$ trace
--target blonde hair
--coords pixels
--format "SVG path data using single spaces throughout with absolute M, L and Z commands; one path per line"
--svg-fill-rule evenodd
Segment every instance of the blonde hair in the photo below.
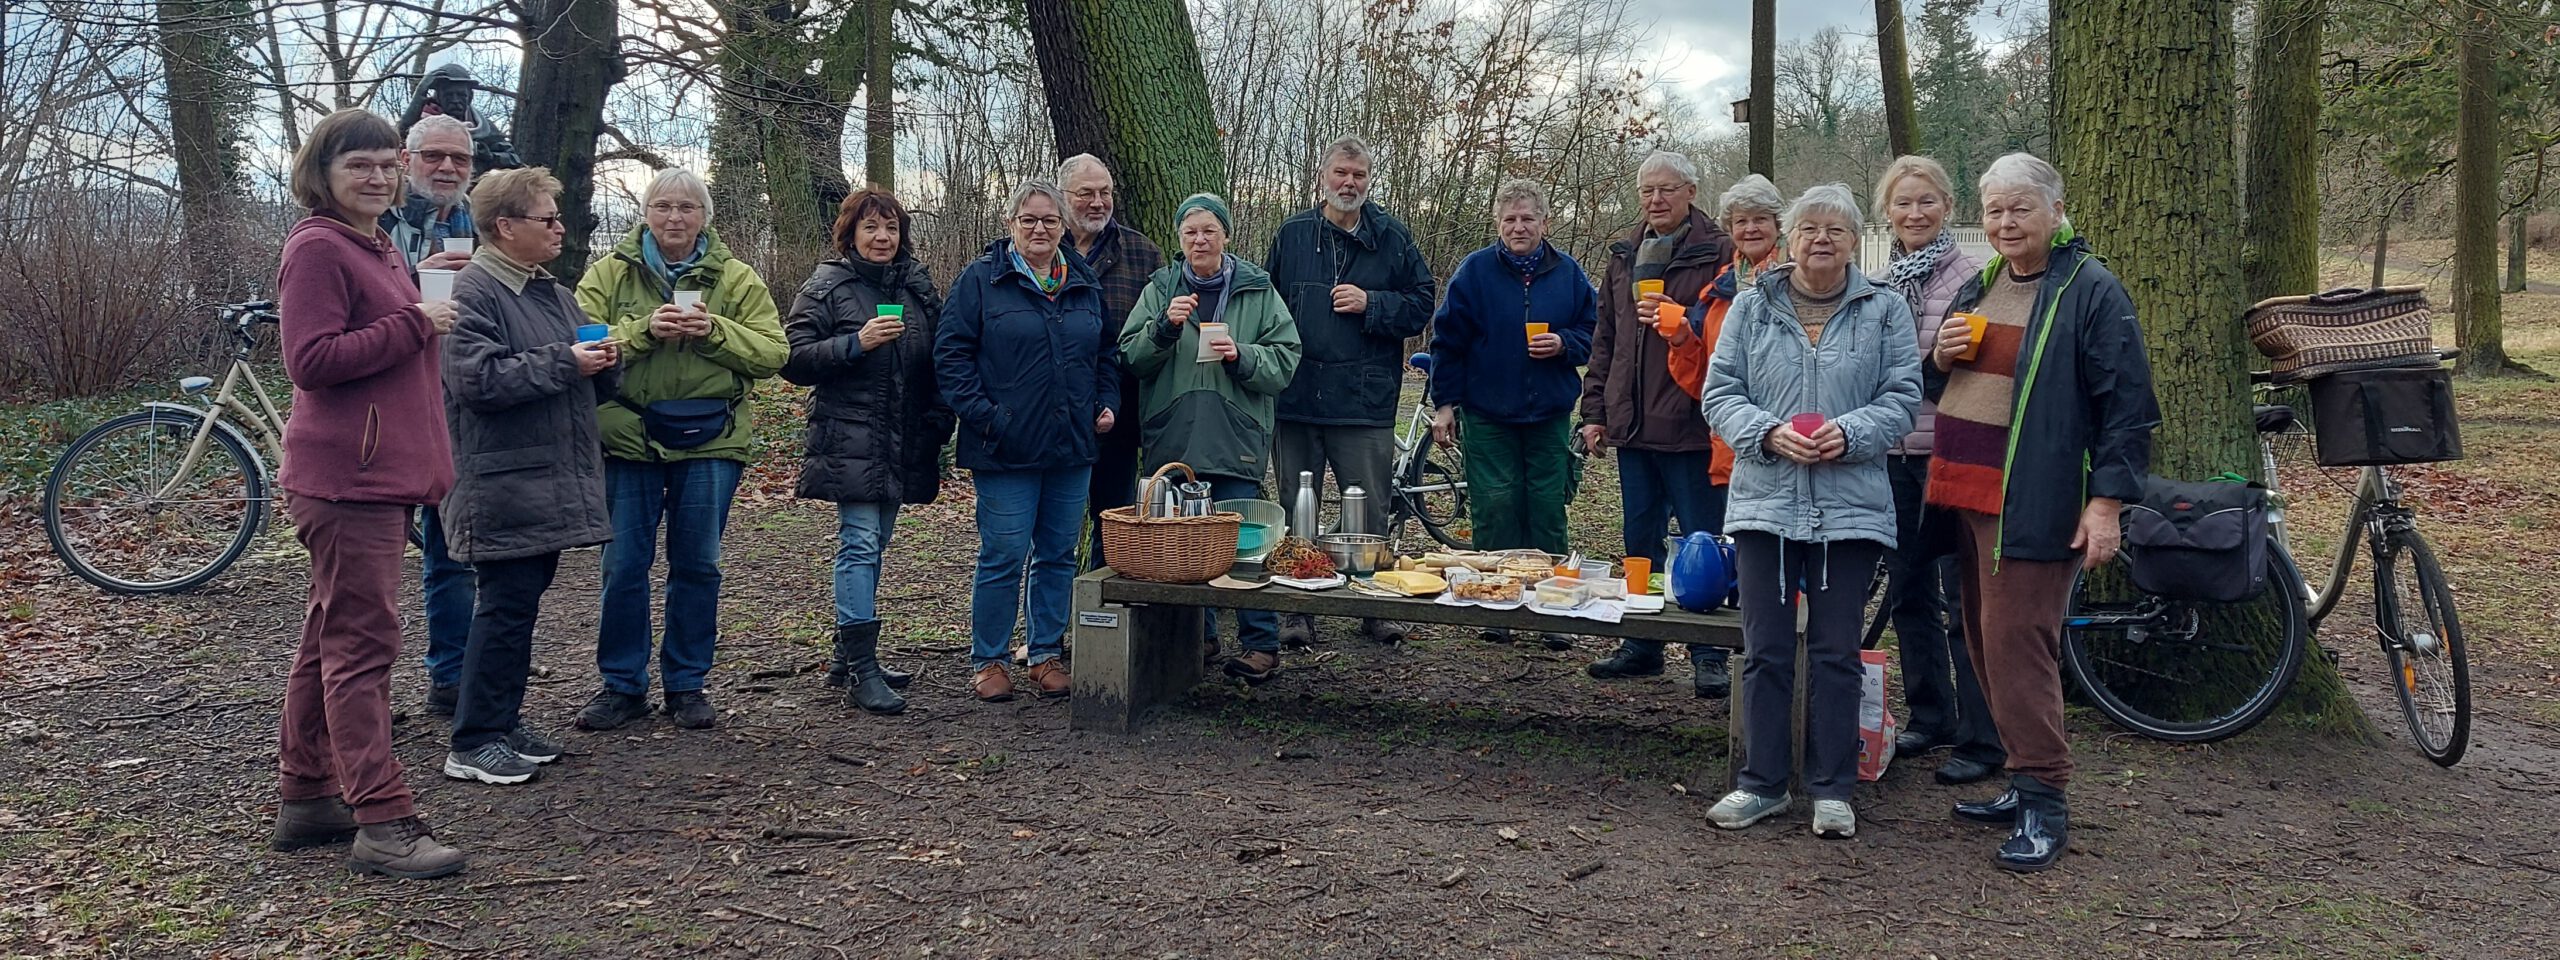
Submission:
M 1524 178 L 1506 181 L 1498 188 L 1493 205 L 1493 212 L 1497 220 L 1510 205 L 1526 202 L 1533 205 L 1542 219 L 1551 216 L 1551 207 L 1546 191 L 1540 184 Z
M 1950 178 L 1942 165 L 1931 158 L 1906 154 L 1889 163 L 1879 178 L 1872 199 L 1875 215 L 1881 220 L 1890 220 L 1889 208 L 1891 192 L 1901 180 L 1911 177 L 1919 177 L 1938 193 L 1948 208 L 1952 209 L 1957 199 Z
M 481 178 L 471 191 L 470 205 L 476 219 L 493 222 L 500 218 L 523 219 L 541 198 L 557 196 L 564 186 L 542 166 L 494 171 Z

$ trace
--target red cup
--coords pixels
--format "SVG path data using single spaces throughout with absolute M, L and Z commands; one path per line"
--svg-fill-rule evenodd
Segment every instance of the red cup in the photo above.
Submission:
M 1796 414 L 1790 420 L 1790 425 L 1794 431 L 1809 439 L 1828 421 L 1825 415 L 1818 412 L 1809 412 Z

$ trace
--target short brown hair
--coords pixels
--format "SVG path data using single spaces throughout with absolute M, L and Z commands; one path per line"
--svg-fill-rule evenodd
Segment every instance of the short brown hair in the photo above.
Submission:
M 500 217 L 523 219 L 542 197 L 557 197 L 563 188 L 562 183 L 541 166 L 495 171 L 481 178 L 470 192 L 470 206 L 476 222 L 493 222 Z
M 311 130 L 293 159 L 289 179 L 290 194 L 298 205 L 311 212 L 333 209 L 336 203 L 330 185 L 330 168 L 341 155 L 358 151 L 399 149 L 403 146 L 398 132 L 389 121 L 362 109 L 348 108 L 330 114 Z
M 899 254 L 912 257 L 912 221 L 908 212 L 892 193 L 876 185 L 867 185 L 843 200 L 832 231 L 835 244 L 840 254 L 853 258 L 856 228 L 862 219 L 872 216 L 886 217 L 896 222 L 899 229 Z

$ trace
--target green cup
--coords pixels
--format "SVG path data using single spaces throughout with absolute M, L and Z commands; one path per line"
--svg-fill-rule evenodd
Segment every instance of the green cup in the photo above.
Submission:
M 876 307 L 876 317 L 902 318 L 904 309 L 902 304 L 884 304 Z

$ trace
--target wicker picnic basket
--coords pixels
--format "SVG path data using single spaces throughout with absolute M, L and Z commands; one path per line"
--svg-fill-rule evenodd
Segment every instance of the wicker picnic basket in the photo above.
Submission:
M 1171 583 L 1204 583 L 1228 572 L 1235 564 L 1242 514 L 1223 511 L 1204 516 L 1148 518 L 1142 513 L 1159 485 L 1172 482 L 1166 475 L 1178 467 L 1188 479 L 1198 479 L 1188 465 L 1176 462 L 1166 464 L 1143 482 L 1137 504 L 1105 510 L 1100 515 L 1102 542 L 1108 565 L 1121 575 L 1135 579 Z
M 2278 382 L 2299 382 L 2342 371 L 2405 367 L 2432 367 L 2440 363 L 2432 343 L 2430 307 L 2420 286 L 2397 286 L 2371 289 L 2343 288 L 2315 295 L 2272 298 L 2253 306 L 2246 316 L 2247 328 L 2253 345 L 2271 361 L 2271 373 Z

